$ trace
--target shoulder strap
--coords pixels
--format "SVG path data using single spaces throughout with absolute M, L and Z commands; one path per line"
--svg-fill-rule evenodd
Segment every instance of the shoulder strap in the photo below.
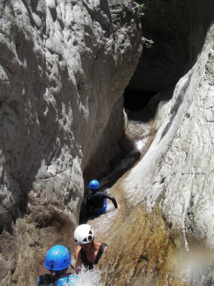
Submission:
M 98 253 L 94 262 L 94 264 L 97 264 L 101 257 L 104 251 L 104 249 L 107 245 L 108 244 L 102 243 L 99 248 Z

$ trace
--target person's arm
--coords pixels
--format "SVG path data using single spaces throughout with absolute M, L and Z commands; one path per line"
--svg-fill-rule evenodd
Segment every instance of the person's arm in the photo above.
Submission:
M 118 207 L 116 200 L 113 196 L 107 194 L 106 197 L 107 198 L 111 200 L 114 205 L 115 208 L 119 208 Z
M 76 275 L 80 273 L 82 264 L 81 251 L 81 247 L 78 245 L 75 252 L 75 257 L 76 259 L 74 269 L 74 274 Z

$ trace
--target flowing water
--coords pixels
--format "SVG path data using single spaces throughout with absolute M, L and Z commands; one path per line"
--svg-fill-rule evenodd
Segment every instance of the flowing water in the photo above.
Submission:
M 135 147 L 128 155 L 125 159 L 121 161 L 119 165 L 114 169 L 110 175 L 100 181 L 100 185 L 111 185 L 113 180 L 115 180 L 111 178 L 119 178 L 120 174 L 124 174 L 124 171 L 121 172 L 122 169 L 128 171 L 133 165 L 146 151 L 147 145 L 150 140 L 152 126 L 151 122 L 146 122 L 148 123 L 132 120 L 134 121 L 129 121 L 126 131 L 127 136 L 135 143 Z M 92 220 L 86 221 L 95 228 L 95 240 L 104 242 L 108 243 L 111 242 L 111 233 L 112 225 L 117 217 L 119 209 L 125 207 L 122 197 L 115 196 L 118 204 L 118 209 L 115 209 L 114 206 L 110 200 L 108 200 L 107 210 L 106 213 Z M 81 286 L 85 285 L 90 286 L 102 286 L 102 277 L 104 274 L 105 270 L 94 269 L 93 271 L 83 272 L 79 275 L 79 279 L 76 284 L 77 286 Z M 111 187 L 105 191 L 111 193 Z M 105 284 L 110 285 L 111 284 Z
M 101 280 L 102 274 L 102 272 L 103 271 L 94 269 L 93 271 L 89 271 L 81 273 L 78 280 L 75 284 L 77 286 L 102 286 Z
M 86 221 L 95 228 L 95 240 L 109 244 L 109 247 L 103 256 L 98 267 L 91 271 L 86 272 L 83 270 L 76 284 L 78 286 L 145 286 L 178 286 L 182 285 L 189 286 L 209 286 L 214 285 L 213 272 L 214 266 L 212 257 L 209 263 L 207 253 L 198 253 L 190 248 L 185 231 L 183 231 L 184 248 L 180 249 L 176 249 L 175 245 L 170 236 L 169 229 L 166 225 L 159 209 L 153 211 L 152 215 L 147 213 L 143 206 L 139 205 L 133 209 L 128 209 L 128 204 L 127 200 L 123 195 L 122 185 L 124 176 L 124 170 L 128 171 L 139 158 L 136 154 L 140 153 L 140 157 L 142 158 L 149 146 L 153 138 L 152 126 L 152 122 L 146 122 L 138 120 L 130 120 L 128 124 L 126 132 L 128 137 L 135 142 L 135 149 L 131 151 L 127 157 L 114 169 L 110 175 L 102 179 L 101 183 L 106 186 L 113 186 L 106 190 L 117 199 L 118 209 L 115 209 L 111 201 L 108 201 L 107 212 L 94 219 Z M 115 177 L 119 179 L 112 185 L 115 181 Z

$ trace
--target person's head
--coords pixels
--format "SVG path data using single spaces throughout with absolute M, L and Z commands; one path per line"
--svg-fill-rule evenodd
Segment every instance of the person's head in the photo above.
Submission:
M 94 228 L 91 226 L 87 224 L 81 224 L 75 229 L 74 233 L 74 237 L 75 243 L 79 245 L 84 249 L 88 247 L 89 245 L 93 245 L 94 237 Z
M 99 182 L 98 181 L 94 179 L 95 180 L 90 181 L 89 186 L 90 189 L 94 192 L 98 191 L 99 187 Z
M 56 245 L 51 248 L 48 251 L 46 255 L 44 265 L 51 273 L 52 274 L 57 276 L 61 276 L 66 273 L 67 270 L 71 263 L 71 259 L 69 251 L 65 246 L 60 245 Z

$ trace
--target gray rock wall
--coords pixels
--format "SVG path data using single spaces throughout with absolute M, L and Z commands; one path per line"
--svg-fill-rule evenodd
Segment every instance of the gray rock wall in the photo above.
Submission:
M 116 285 L 120 286 L 129 285 L 135 286 L 142 285 L 146 286 L 151 285 L 161 286 L 166 285 L 212 285 L 214 274 L 213 268 L 214 226 L 213 171 L 214 131 L 213 127 L 214 110 L 214 22 L 205 35 L 206 40 L 194 66 L 178 81 L 175 88 L 158 94 L 150 103 L 151 110 L 159 102 L 153 126 L 155 136 L 146 153 L 134 167 L 122 177 L 117 182 L 111 189 L 111 193 L 116 197 L 119 204 L 119 208 L 115 218 L 111 223 L 110 231 L 104 234 L 104 241 L 109 242 L 109 247 L 100 261 L 99 266 L 102 270 L 103 285 Z
M 57 242 L 68 243 L 74 227 L 78 222 L 80 207 L 84 191 L 83 172 L 103 137 L 103 133 L 110 119 L 112 110 L 121 118 L 122 110 L 122 100 L 117 108 L 113 108 L 133 74 L 141 52 L 140 40 L 141 36 L 141 29 L 136 12 L 133 8 L 133 1 L 79 1 L 42 0 L 34 1 L 22 0 L 6 1 L 0 0 L 0 84 L 1 88 L 0 99 L 0 143 L 1 147 L 0 166 L 0 200 L 1 260 L 2 270 L 0 274 L 1 285 L 33 285 L 33 280 L 43 268 L 38 269 L 38 264 L 42 265 L 46 249 Z M 115 129 L 108 133 L 109 140 L 114 133 L 114 141 L 120 141 L 123 122 L 115 120 Z M 33 273 L 28 271 L 28 267 L 34 269 Z M 106 150 L 105 141 L 103 140 L 103 149 Z
M 210 247 L 214 247 L 214 228 L 213 221 L 214 211 L 213 207 L 214 203 L 213 198 L 213 135 L 213 108 L 214 104 L 213 99 L 214 92 L 213 53 L 214 25 L 212 25 L 207 34 L 206 40 L 202 51 L 196 63 L 185 76 L 181 78 L 177 84 L 173 94 L 173 98 L 167 103 L 161 105 L 157 114 L 156 126 L 158 131 L 150 148 L 139 164 L 132 170 L 125 180 L 126 194 L 132 206 L 144 202 L 150 211 L 157 205 L 161 208 L 162 214 L 170 229 L 170 235 L 179 247 L 187 242 L 186 238 L 194 239 L 201 242 L 203 241 Z
M 153 40 L 152 48 L 145 48 L 134 75 L 131 80 L 128 87 L 134 89 L 145 91 L 159 92 L 167 88 L 172 85 L 174 86 L 177 82 L 192 66 L 197 58 L 197 56 L 203 46 L 206 31 L 213 20 L 214 4 L 212 0 L 204 0 L 203 2 L 199 0 L 175 0 L 171 1 L 153 0 L 154 1 L 146 0 L 141 2 L 145 4 L 144 16 L 142 17 L 143 37 Z

